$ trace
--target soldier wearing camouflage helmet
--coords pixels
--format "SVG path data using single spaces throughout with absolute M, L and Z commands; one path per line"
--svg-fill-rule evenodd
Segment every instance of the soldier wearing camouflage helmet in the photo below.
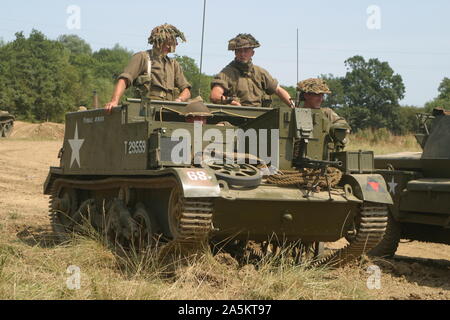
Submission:
M 316 78 L 311 78 L 302 81 L 297 84 L 297 90 L 299 93 L 299 99 L 298 103 L 303 101 L 304 103 L 303 107 L 306 108 L 317 109 L 321 109 L 332 124 L 332 128 L 340 128 L 345 129 L 349 131 L 350 127 L 344 118 L 341 117 L 337 114 L 330 108 L 321 108 L 321 105 L 324 99 L 324 94 L 332 94 L 328 86 L 324 80 Z
M 188 100 L 191 96 L 190 92 L 191 84 L 188 83 L 178 62 L 173 59 L 168 57 L 167 54 L 174 52 L 179 40 L 186 41 L 184 34 L 174 26 L 169 24 L 163 24 L 153 29 L 148 39 L 148 43 L 152 45 L 152 49 L 140 52 L 134 55 L 122 74 L 118 75 L 118 80 L 111 101 L 104 106 L 109 112 L 113 106 L 117 106 L 125 90 L 132 84 L 136 86 L 142 98 L 146 98 L 154 100 L 165 100 L 183 102 Z M 176 95 L 178 89 L 180 94 Z
M 184 114 L 186 118 L 186 122 L 191 123 L 197 122 L 201 122 L 202 124 L 206 124 L 207 120 L 208 117 L 212 117 L 213 115 L 205 104 L 201 101 L 196 101 L 188 104 L 185 109 Z
M 209 109 L 202 101 L 192 101 L 187 105 L 183 114 L 186 118 L 186 122 L 190 123 L 199 122 L 203 124 L 207 124 L 207 118 L 213 117 L 213 113 Z M 220 126 L 234 126 L 227 121 L 222 121 L 215 124 L 215 125 Z
M 228 104 L 239 106 L 253 106 L 257 107 L 270 105 L 271 99 L 270 95 L 277 94 L 283 102 L 290 107 L 294 106 L 291 98 L 288 92 L 279 86 L 278 82 L 264 69 L 252 63 L 252 58 L 254 54 L 254 49 L 260 47 L 260 43 L 250 34 L 239 34 L 228 42 L 228 50 L 235 52 L 235 59 L 222 70 L 213 80 L 211 84 L 211 94 L 210 98 L 213 103 Z

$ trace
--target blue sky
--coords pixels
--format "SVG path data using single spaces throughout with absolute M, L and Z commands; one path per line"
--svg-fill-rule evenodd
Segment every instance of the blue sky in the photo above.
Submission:
M 296 29 L 300 29 L 300 79 L 326 74 L 343 75 L 347 72 L 343 61 L 356 54 L 389 62 L 394 71 L 402 76 L 407 90 L 403 104 L 420 106 L 437 96 L 437 89 L 443 77 L 450 77 L 450 0 L 415 1 L 397 0 L 343 0 L 339 1 L 249 0 L 207 0 L 207 10 L 203 70 L 206 74 L 215 74 L 233 59 L 233 53 L 227 50 L 227 41 L 239 33 L 251 33 L 261 42 L 261 48 L 256 49 L 254 63 L 265 68 L 284 85 L 296 85 Z M 184 1 L 180 0 L 158 1 L 150 0 L 122 1 L 52 0 L 29 1 L 18 0 L 2 3 L 0 14 L 0 40 L 12 41 L 16 31 L 24 31 L 27 36 L 34 27 L 53 39 L 62 34 L 77 34 L 91 44 L 94 50 L 111 47 L 117 43 L 133 51 L 139 51 L 148 48 L 147 37 L 154 26 L 167 22 L 175 25 L 186 34 L 188 42 L 178 46 L 177 54 L 189 56 L 200 62 L 200 55 L 203 0 Z M 66 24 L 71 15 L 66 10 L 71 4 L 80 7 L 80 29 L 69 29 Z M 371 4 L 380 8 L 380 29 L 372 30 L 367 27 L 367 21 L 372 17 L 366 11 Z

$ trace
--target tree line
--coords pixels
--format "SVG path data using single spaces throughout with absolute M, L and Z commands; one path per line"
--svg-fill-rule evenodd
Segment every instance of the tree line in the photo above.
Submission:
M 103 49 L 93 52 L 89 44 L 76 35 L 62 35 L 55 40 L 50 40 L 41 32 L 33 30 L 27 39 L 22 32 L 15 33 L 16 39 L 7 43 L 0 41 L 0 108 L 11 112 L 19 119 L 30 121 L 50 121 L 63 122 L 65 113 L 77 110 L 79 106 L 93 107 L 95 90 L 100 106 L 109 101 L 117 78 L 129 61 L 133 53 L 117 44 L 112 49 Z M 347 71 L 344 77 L 337 77 L 331 74 L 319 76 L 328 82 L 332 94 L 326 96 L 323 106 L 330 107 L 349 121 L 353 131 L 369 128 L 386 128 L 397 135 L 416 131 L 418 123 L 415 118 L 417 112 L 427 112 L 436 107 L 450 108 L 450 78 L 444 78 L 438 89 L 438 96 L 421 108 L 399 105 L 405 94 L 405 87 L 401 76 L 395 73 L 388 63 L 373 59 L 366 60 L 360 56 L 355 56 L 344 61 Z M 209 101 L 210 84 L 213 76 L 201 74 L 195 60 L 186 56 L 176 56 L 189 82 L 193 85 L 192 96 L 201 95 L 205 101 Z M 126 91 L 124 98 L 135 97 L 135 91 L 131 88 Z M 294 86 L 283 87 L 294 97 L 296 93 Z M 282 102 L 275 95 L 273 107 L 281 106 Z

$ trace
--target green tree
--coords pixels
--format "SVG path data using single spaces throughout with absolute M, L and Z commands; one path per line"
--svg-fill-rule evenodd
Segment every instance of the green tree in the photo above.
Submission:
M 343 77 L 336 77 L 331 74 L 326 75 L 322 75 L 318 77 L 325 80 L 329 88 L 330 88 L 331 94 L 327 94 L 322 105 L 324 107 L 335 108 L 339 108 L 345 106 L 345 100 L 343 82 Z
M 63 46 L 69 50 L 73 55 L 79 55 L 81 54 L 90 55 L 92 54 L 92 50 L 89 44 L 84 40 L 78 36 L 76 35 L 70 34 L 72 35 L 62 35 L 58 37 L 57 41 L 63 44 Z
M 450 100 L 446 99 L 439 99 L 437 98 L 433 100 L 426 103 L 425 106 L 425 111 L 428 113 L 430 113 L 433 109 L 438 108 L 443 108 L 447 110 L 450 110 Z
M 176 59 L 179 63 L 183 71 L 186 78 L 192 85 L 191 92 L 192 97 L 195 97 L 199 95 L 202 97 L 203 101 L 208 102 L 210 94 L 210 85 L 213 77 L 204 74 L 200 74 L 200 71 L 194 59 L 187 56 L 176 56 Z
M 98 51 L 93 53 L 94 62 L 95 62 L 93 67 L 96 77 L 108 78 L 114 80 L 117 78 L 126 66 L 131 58 L 132 52 L 117 44 L 111 49 L 101 49 Z
M 446 77 L 441 81 L 441 82 L 438 88 L 439 93 L 437 97 L 431 101 L 430 101 L 425 104 L 425 108 L 426 112 L 431 112 L 433 109 L 438 107 L 450 110 L 450 79 Z
M 445 99 L 450 100 L 450 78 L 445 77 L 440 84 L 439 89 L 438 87 L 439 94 L 438 99 Z
M 0 48 L 0 61 L 2 61 L 2 78 L 1 82 L 2 88 L 9 88 L 0 97 L 0 104 L 7 103 L 12 111 L 20 118 L 29 120 L 46 121 L 59 121 L 63 120 L 65 112 L 74 108 L 73 88 L 72 83 L 76 81 L 76 70 L 69 62 L 69 55 L 61 43 L 47 39 L 42 33 L 36 30 L 31 31 L 29 38 L 25 38 L 22 32 L 16 33 L 16 39 Z
M 99 107 L 106 103 L 110 99 L 117 77 L 121 74 L 131 58 L 133 53 L 120 45 L 116 44 L 113 48 L 109 49 L 105 48 L 93 53 L 92 57 L 92 61 L 83 61 L 91 66 L 86 69 L 89 85 L 86 86 L 85 95 L 85 100 L 87 100 L 87 105 L 92 105 L 93 97 L 93 90 L 97 92 L 99 100 Z M 125 92 L 123 99 L 130 97 L 135 97 L 135 92 L 132 86 Z
M 349 121 L 353 129 L 361 129 L 369 127 L 374 128 L 381 128 L 386 127 L 392 131 L 396 131 L 396 118 L 398 114 L 399 102 L 404 97 L 405 89 L 401 76 L 395 73 L 387 62 L 381 62 L 377 59 L 369 59 L 367 62 L 362 56 L 355 56 L 346 60 L 345 63 L 348 71 L 342 81 L 344 93 L 344 104 L 346 108 L 344 114 L 348 117 L 354 112 L 364 117 L 360 122 L 358 118 Z
M 397 126 L 398 129 L 395 132 L 395 133 L 404 135 L 410 133 L 417 133 L 420 129 L 419 123 L 416 114 L 425 112 L 424 108 L 418 108 L 414 106 L 401 106 L 398 111 Z

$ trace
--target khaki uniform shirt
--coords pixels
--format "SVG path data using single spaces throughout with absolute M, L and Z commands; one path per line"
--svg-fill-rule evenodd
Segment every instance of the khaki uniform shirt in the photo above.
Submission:
M 237 63 L 235 59 L 221 71 L 211 82 L 211 88 L 218 85 L 224 89 L 224 95 L 230 97 L 237 97 L 242 106 L 253 106 L 260 107 L 266 95 L 270 95 L 274 94 L 278 85 L 278 81 L 273 78 L 265 69 L 250 63 L 247 68 L 243 68 L 241 64 Z
M 127 87 L 134 83 L 135 80 L 141 75 L 147 75 L 148 52 L 150 52 L 150 58 L 152 63 L 151 70 L 151 77 L 150 98 L 152 99 L 175 100 L 174 92 L 177 87 L 180 92 L 187 88 L 191 89 L 191 84 L 186 80 L 181 67 L 177 61 L 166 56 L 165 57 L 157 56 L 151 51 L 143 51 L 135 54 L 122 74 L 120 74 L 118 78 L 124 78 L 127 82 Z
M 344 127 L 347 127 L 349 130 L 350 128 L 350 127 L 345 119 L 337 114 L 335 111 L 330 108 L 321 108 L 321 109 L 333 125 Z

